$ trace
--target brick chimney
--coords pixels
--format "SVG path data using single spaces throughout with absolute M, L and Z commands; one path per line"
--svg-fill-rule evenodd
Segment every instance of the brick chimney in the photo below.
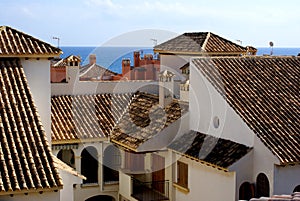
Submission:
M 140 65 L 140 52 L 139 51 L 135 51 L 134 54 L 134 67 L 139 67 Z
M 122 77 L 124 78 L 128 78 L 126 79 L 130 80 L 132 79 L 131 74 L 132 74 L 131 70 L 131 66 L 130 59 L 123 59 L 122 62 Z
M 95 64 L 96 64 L 96 55 L 94 54 L 90 54 L 89 57 L 89 63 L 90 65 Z

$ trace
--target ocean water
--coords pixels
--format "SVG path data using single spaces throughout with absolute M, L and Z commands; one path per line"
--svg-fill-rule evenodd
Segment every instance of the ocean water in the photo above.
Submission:
M 147 47 L 71 47 L 59 47 L 62 49 L 63 53 L 60 58 L 64 58 L 70 55 L 77 55 L 81 56 L 82 60 L 82 65 L 88 64 L 88 54 L 96 54 L 97 58 L 97 64 L 98 64 L 108 69 L 121 74 L 121 66 L 123 58 L 127 58 L 131 60 L 131 63 L 133 63 L 133 51 L 140 51 L 142 58 L 144 54 L 149 54 L 149 53 L 153 54 L 153 48 Z M 300 48 L 273 48 L 273 55 L 279 56 L 280 55 L 290 55 L 297 56 L 300 52 Z M 271 48 L 263 47 L 259 48 L 258 49 L 257 55 L 271 54 Z M 154 57 L 158 57 L 155 54 Z
M 122 67 L 122 62 L 123 58 L 130 59 L 132 64 L 133 64 L 133 52 L 135 51 L 139 51 L 142 58 L 144 54 L 153 54 L 153 49 L 148 47 L 93 47 L 59 47 L 62 49 L 63 53 L 60 57 L 64 58 L 72 54 L 75 55 L 79 55 L 82 59 L 82 65 L 86 65 L 89 61 L 88 56 L 90 54 L 96 54 L 97 59 L 96 63 L 108 69 L 118 73 L 121 73 L 122 70 L 121 65 Z M 157 58 L 157 55 L 154 55 L 154 58 Z

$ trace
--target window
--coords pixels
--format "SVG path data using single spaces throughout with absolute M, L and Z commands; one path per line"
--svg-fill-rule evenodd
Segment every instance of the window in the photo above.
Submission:
M 140 154 L 128 152 L 125 152 L 125 169 L 132 171 L 144 171 L 145 162 L 144 161 L 145 154 Z
M 261 197 L 269 197 L 270 195 L 269 182 L 267 177 L 264 173 L 260 173 L 257 177 L 256 182 L 256 194 L 258 198 Z
M 213 124 L 214 128 L 218 129 L 217 128 L 219 127 L 220 121 L 219 123 L 219 119 L 216 115 L 213 119 Z
M 182 162 L 178 161 L 177 162 L 177 185 L 182 186 L 180 187 L 188 188 L 188 165 Z

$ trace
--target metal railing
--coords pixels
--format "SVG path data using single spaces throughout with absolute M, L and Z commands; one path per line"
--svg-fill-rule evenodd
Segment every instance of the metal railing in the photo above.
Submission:
M 169 182 L 168 180 L 160 181 L 153 181 L 147 182 L 141 181 L 133 177 L 132 178 L 132 197 L 140 201 L 158 201 L 169 200 Z

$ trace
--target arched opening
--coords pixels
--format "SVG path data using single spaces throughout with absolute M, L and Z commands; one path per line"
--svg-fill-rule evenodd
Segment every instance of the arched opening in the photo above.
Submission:
M 67 150 L 60 150 L 57 155 L 57 159 L 58 158 L 62 161 L 67 164 L 71 167 L 75 169 L 75 158 L 73 150 L 69 149 Z
M 261 173 L 257 176 L 256 183 L 256 195 L 258 198 L 263 197 L 269 197 L 270 195 L 270 190 L 268 177 L 263 173 Z
M 249 183 L 250 182 L 245 182 L 240 186 L 239 191 L 239 200 L 249 200 L 254 197 L 254 185 Z
M 99 196 L 94 196 L 87 199 L 84 201 L 114 201 L 116 200 L 112 197 L 107 195 L 97 195 Z
M 294 192 L 300 192 L 300 185 L 299 185 L 295 187 L 293 191 Z
M 121 165 L 121 156 L 120 152 L 118 148 L 112 145 L 111 145 L 107 147 L 104 152 L 103 167 L 103 179 L 104 183 L 114 183 L 119 181 L 119 173 L 118 171 Z
M 85 176 L 87 179 L 83 181 L 84 185 L 86 183 L 98 183 L 98 161 L 97 159 L 98 155 L 97 151 L 93 146 L 92 148 L 91 146 L 84 149 L 81 154 L 81 174 Z

